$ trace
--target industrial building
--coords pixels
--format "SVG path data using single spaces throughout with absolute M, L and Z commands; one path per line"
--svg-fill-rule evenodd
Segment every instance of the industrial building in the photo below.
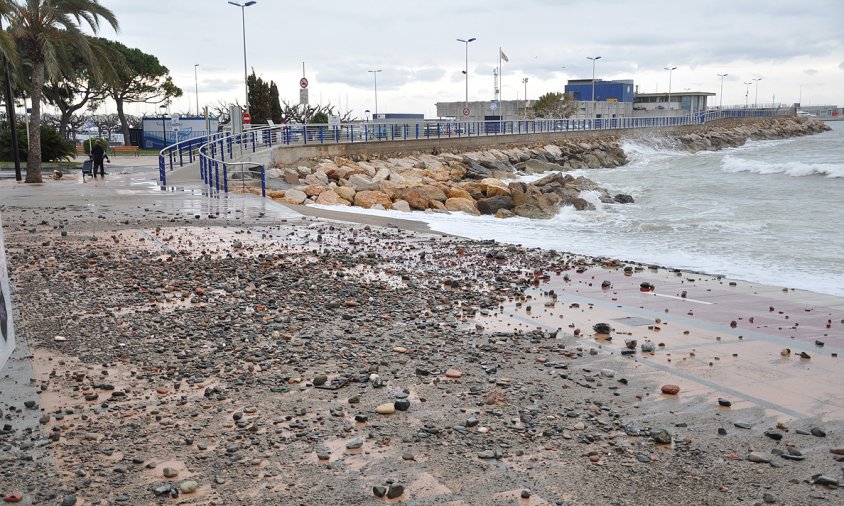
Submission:
M 633 106 L 635 116 L 655 116 L 685 114 L 689 114 L 707 110 L 708 105 L 707 102 L 708 97 L 714 97 L 716 93 L 706 92 L 679 91 L 672 93 L 636 93 Z

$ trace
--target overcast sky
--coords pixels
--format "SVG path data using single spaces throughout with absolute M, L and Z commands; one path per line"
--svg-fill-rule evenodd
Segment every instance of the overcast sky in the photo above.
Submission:
M 375 110 L 373 75 L 366 70 L 382 69 L 378 76 L 378 112 L 422 113 L 433 118 L 437 101 L 463 101 L 465 46 L 455 39 L 478 38 L 468 46 L 469 100 L 493 100 L 499 45 L 510 59 L 503 64 L 502 99 L 524 99 L 523 77 L 528 77 L 527 95 L 530 100 L 548 91 L 561 91 L 566 79 L 591 78 L 593 66 L 586 56 L 600 56 L 595 76 L 602 79 L 633 79 L 641 92 L 668 91 L 669 79 L 665 66 L 674 66 L 671 89 L 720 92 L 719 74 L 725 73 L 723 104 L 745 104 L 746 83 L 758 77 L 758 102 L 795 103 L 802 94 L 802 104 L 844 104 L 844 0 L 720 0 L 692 2 L 653 0 L 626 1 L 490 0 L 326 0 L 312 1 L 260 0 L 245 10 L 248 66 L 264 79 L 276 81 L 283 101 L 297 102 L 303 61 L 310 84 L 310 103 L 330 103 L 363 118 L 365 109 Z M 244 99 L 241 9 L 221 0 L 101 0 L 118 17 L 120 31 L 103 30 L 102 35 L 157 56 L 186 94 L 171 107 L 175 111 L 195 111 L 194 64 L 198 64 L 199 104 Z M 155 111 L 155 106 L 132 106 L 128 113 Z M 749 103 L 756 99 L 756 84 L 750 86 Z

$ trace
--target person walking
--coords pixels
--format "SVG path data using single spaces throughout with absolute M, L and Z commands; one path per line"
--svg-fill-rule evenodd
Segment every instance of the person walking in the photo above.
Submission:
M 93 160 L 93 176 L 95 180 L 97 177 L 97 172 L 98 166 L 100 171 L 100 175 L 104 178 L 104 166 L 103 161 L 106 160 L 110 163 L 110 160 L 105 152 L 105 151 L 100 140 L 96 140 L 94 145 L 91 151 L 90 155 Z

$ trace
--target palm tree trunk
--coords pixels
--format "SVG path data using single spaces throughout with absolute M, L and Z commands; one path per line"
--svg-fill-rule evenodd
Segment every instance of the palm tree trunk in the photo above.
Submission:
M 29 131 L 29 140 L 26 179 L 26 183 L 42 183 L 41 167 L 42 161 L 40 132 L 41 120 L 41 108 L 42 91 L 44 83 L 44 65 L 43 61 L 34 61 L 32 68 L 32 77 L 31 81 L 32 93 L 31 99 L 32 99 L 30 120 L 28 125 Z

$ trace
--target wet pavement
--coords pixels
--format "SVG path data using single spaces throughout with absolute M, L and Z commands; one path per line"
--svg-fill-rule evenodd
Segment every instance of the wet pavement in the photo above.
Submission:
M 572 333 L 576 327 L 596 345 L 620 354 L 629 339 L 637 339 L 636 368 L 640 374 L 654 377 L 660 382 L 680 385 L 684 396 L 700 396 L 716 401 L 719 396 L 732 398 L 736 407 L 758 406 L 773 416 L 789 419 L 816 417 L 826 420 L 844 420 L 844 372 L 840 356 L 844 349 L 844 301 L 839 297 L 728 280 L 706 275 L 647 269 L 626 273 L 619 267 L 596 266 L 583 272 L 551 273 L 548 281 L 528 293 L 533 298 L 504 305 L 502 313 L 481 319 L 487 327 L 555 330 Z M 609 323 L 614 329 L 612 340 L 593 336 L 592 326 L 600 322 Z M 642 353 L 638 347 L 649 341 L 657 345 L 654 353 Z M 650 283 L 655 289 L 642 292 L 641 283 Z M 557 294 L 556 301 L 547 295 L 551 289 Z

